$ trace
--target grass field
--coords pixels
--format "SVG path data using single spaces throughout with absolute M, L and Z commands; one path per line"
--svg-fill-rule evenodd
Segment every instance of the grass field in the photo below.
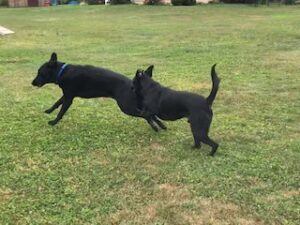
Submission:
M 0 37 L 0 225 L 47 224 L 59 225 L 80 224 L 151 224 L 155 225 L 238 224 L 246 225 L 275 224 L 299 224 L 300 216 L 300 19 L 300 7 L 259 7 L 228 5 L 211 5 L 190 7 L 103 6 L 0 9 L 0 24 L 15 31 L 14 35 Z M 210 148 L 204 145 L 200 151 L 191 149 L 193 141 L 188 123 L 184 120 L 166 123 L 169 129 L 155 134 L 144 120 L 123 115 L 113 100 L 109 99 L 76 100 L 62 121 L 53 128 L 46 123 L 55 118 L 57 111 L 50 115 L 42 113 L 60 97 L 60 90 L 52 84 L 39 89 L 33 88 L 31 83 L 40 65 L 48 59 L 53 51 L 57 52 L 60 60 L 69 63 L 99 65 L 132 77 L 137 68 L 146 68 L 150 63 L 155 65 L 154 78 L 163 84 L 178 90 L 186 90 L 207 96 L 211 87 L 210 66 L 218 62 L 217 71 L 222 79 L 221 87 L 213 106 L 215 116 L 209 135 L 221 144 L 219 150 L 214 158 L 208 156 Z

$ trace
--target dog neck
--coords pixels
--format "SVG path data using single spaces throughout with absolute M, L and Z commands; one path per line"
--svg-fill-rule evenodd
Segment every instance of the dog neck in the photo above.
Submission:
M 60 79 L 65 69 L 68 65 L 69 64 L 62 64 L 62 65 L 56 76 L 56 83 L 58 83 L 59 79 Z

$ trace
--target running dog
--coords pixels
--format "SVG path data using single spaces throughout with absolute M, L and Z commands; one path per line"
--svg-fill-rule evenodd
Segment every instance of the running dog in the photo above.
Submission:
M 152 128 L 156 131 L 158 131 L 157 124 L 161 129 L 166 129 L 163 123 L 155 116 L 148 116 L 141 115 L 137 108 L 137 98 L 131 87 L 133 82 L 128 78 L 115 72 L 105 69 L 88 65 L 80 65 L 66 64 L 57 60 L 57 53 L 52 53 L 50 60 L 42 65 L 39 69 L 36 77 L 32 82 L 33 86 L 41 87 L 46 84 L 50 83 L 57 84 L 62 90 L 63 96 L 48 109 L 44 112 L 49 114 L 62 105 L 60 110 L 56 118 L 48 122 L 48 124 L 53 126 L 59 122 L 71 105 L 75 97 L 87 98 L 104 97 L 110 97 L 116 100 L 118 105 L 122 112 L 132 116 L 145 118 Z M 151 73 L 149 68 L 149 73 Z
M 132 87 L 136 94 L 138 99 L 138 108 L 145 117 L 149 117 L 158 116 L 160 119 L 173 121 L 182 118 L 187 117 L 190 124 L 192 133 L 194 138 L 194 148 L 200 148 L 202 142 L 212 147 L 210 154 L 213 157 L 218 148 L 218 144 L 209 138 L 208 133 L 213 116 L 212 105 L 218 91 L 220 80 L 215 70 L 216 63 L 211 69 L 212 89 L 208 97 L 204 97 L 196 94 L 182 91 L 176 91 L 160 85 L 160 84 L 152 79 L 152 75 L 153 65 L 146 70 L 137 70 L 136 74 L 133 80 L 133 85 Z

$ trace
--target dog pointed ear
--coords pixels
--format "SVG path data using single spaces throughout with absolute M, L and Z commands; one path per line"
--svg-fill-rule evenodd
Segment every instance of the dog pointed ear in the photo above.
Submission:
M 57 55 L 54 51 L 51 55 L 50 61 L 56 63 L 57 61 Z
M 146 74 L 150 77 L 152 77 L 152 72 L 154 68 L 154 65 L 150 65 L 145 71 L 145 75 Z
M 56 66 L 57 62 L 57 55 L 54 51 L 51 55 L 50 61 L 49 62 L 49 66 L 52 66 L 50 67 Z

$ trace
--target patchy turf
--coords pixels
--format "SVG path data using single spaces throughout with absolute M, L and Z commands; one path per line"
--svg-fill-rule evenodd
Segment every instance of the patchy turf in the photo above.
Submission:
M 0 20 L 2 25 L 15 31 L 14 35 L 0 37 L 0 224 L 160 224 L 298 224 L 300 212 L 299 184 L 300 180 L 300 81 L 299 74 L 300 44 L 300 7 L 256 7 L 231 5 L 211 5 L 191 7 L 103 6 L 0 9 Z M 51 51 L 56 51 L 60 59 L 68 63 L 91 64 L 106 67 L 133 78 L 136 68 L 144 68 L 150 64 L 155 64 L 154 78 L 166 85 L 176 89 L 208 95 L 211 84 L 209 73 L 212 64 L 218 63 L 217 70 L 222 80 L 221 87 L 213 107 L 215 115 L 210 135 L 221 144 L 215 158 L 208 157 L 209 149 L 206 145 L 200 151 L 191 149 L 192 137 L 186 120 L 167 123 L 168 131 L 154 133 L 145 121 L 122 114 L 112 99 L 76 100 L 64 119 L 55 127 L 48 126 L 46 122 L 56 116 L 42 113 L 60 96 L 60 89 L 50 85 L 40 89 L 33 88 L 30 84 L 39 66 L 50 57 Z

